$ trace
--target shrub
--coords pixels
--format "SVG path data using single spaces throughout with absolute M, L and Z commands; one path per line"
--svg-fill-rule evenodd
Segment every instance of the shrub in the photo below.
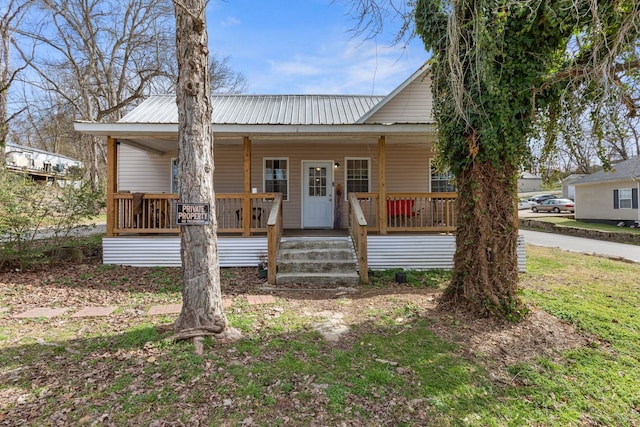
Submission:
M 82 185 L 78 188 L 71 186 L 60 187 L 54 183 L 36 183 L 26 176 L 12 173 L 0 168 L 0 269 L 8 264 L 23 267 L 41 258 L 48 247 L 60 248 L 70 236 L 70 232 L 78 227 L 83 220 L 95 217 L 104 206 L 104 198 L 101 193 L 92 191 L 88 185 Z

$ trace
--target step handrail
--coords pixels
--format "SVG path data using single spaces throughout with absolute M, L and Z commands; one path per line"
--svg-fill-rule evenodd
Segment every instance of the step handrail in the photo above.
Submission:
M 267 280 L 270 285 L 276 285 L 277 271 L 277 257 L 280 243 L 283 231 L 283 218 L 282 195 L 281 193 L 277 193 L 272 204 L 267 223 L 267 240 L 268 244 L 267 255 Z
M 360 281 L 363 285 L 368 283 L 368 262 L 367 239 L 367 222 L 364 214 L 362 210 L 356 194 L 350 192 L 349 197 L 349 232 L 356 252 L 358 263 L 358 269 L 360 277 Z

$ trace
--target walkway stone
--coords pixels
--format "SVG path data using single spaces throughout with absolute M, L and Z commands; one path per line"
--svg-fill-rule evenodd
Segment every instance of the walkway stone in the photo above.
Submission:
M 150 307 L 150 308 L 146 314 L 150 316 L 155 315 L 177 314 L 181 312 L 182 304 L 169 304 L 165 305 L 158 305 Z
M 180 314 L 182 308 L 182 304 L 180 303 L 178 304 L 157 305 L 151 307 L 146 314 L 150 316 L 155 315 Z M 223 298 L 223 307 L 226 308 L 232 305 L 233 303 L 232 299 Z
M 11 316 L 14 318 L 50 318 L 59 316 L 66 312 L 69 308 L 55 308 L 39 307 Z M 72 318 L 97 317 L 105 317 L 110 315 L 119 307 L 113 306 L 104 307 L 92 306 L 82 308 L 70 316 Z M 182 303 L 176 304 L 156 305 L 150 307 L 146 314 L 147 316 L 178 314 L 182 311 Z M 271 295 L 247 295 L 249 305 L 269 304 L 276 303 L 275 298 Z M 223 307 L 226 308 L 233 305 L 233 300 L 229 298 L 223 298 Z M 4 307 L 0 309 L 0 314 L 9 311 Z
M 59 308 L 57 309 L 53 308 L 39 307 L 17 314 L 12 317 L 17 318 L 38 318 L 42 317 L 46 318 L 50 318 L 58 316 L 64 313 L 68 309 L 64 308 Z
M 247 300 L 250 306 L 251 305 L 267 304 L 276 303 L 275 298 L 271 295 L 247 295 Z
M 307 316 L 320 317 L 323 319 L 312 323 L 312 328 L 322 335 L 323 338 L 328 342 L 333 343 L 338 342 L 341 336 L 349 331 L 349 327 L 343 322 L 344 314 L 340 312 L 326 311 L 316 313 L 305 313 Z
M 116 310 L 117 307 L 110 306 L 108 307 L 86 307 L 75 313 L 71 315 L 72 318 L 87 317 L 100 317 L 109 316 L 112 312 Z

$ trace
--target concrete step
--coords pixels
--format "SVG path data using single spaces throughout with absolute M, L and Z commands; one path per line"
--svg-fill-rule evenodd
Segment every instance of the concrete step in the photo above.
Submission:
M 278 269 L 276 280 L 278 285 L 344 286 L 352 286 L 359 284 L 359 277 L 357 273 L 357 263 L 350 239 L 292 239 L 281 242 L 277 261 Z
M 353 253 L 351 248 L 326 248 L 300 249 L 280 248 L 278 256 L 279 261 L 295 260 L 302 261 L 307 260 L 328 261 L 326 262 L 334 261 L 349 260 L 353 259 Z
M 316 273 L 326 272 L 347 273 L 352 272 L 357 270 L 357 265 L 353 259 L 350 256 L 349 259 L 324 260 L 304 259 L 283 259 L 278 262 L 278 272 L 287 273 L 303 272 Z
M 300 285 L 323 286 L 354 286 L 359 284 L 359 276 L 356 272 L 348 273 L 337 273 L 333 272 L 331 273 L 278 273 L 276 280 L 278 286 L 287 285 Z
M 351 248 L 351 244 L 350 240 L 345 238 L 341 239 L 308 239 L 302 238 L 300 239 L 289 239 L 283 240 L 280 244 L 280 249 L 298 249 L 302 250 L 315 249 L 338 249 L 340 248 L 345 249 Z

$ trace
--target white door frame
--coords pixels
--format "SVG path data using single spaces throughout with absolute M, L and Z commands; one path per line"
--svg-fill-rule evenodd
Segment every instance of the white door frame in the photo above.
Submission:
M 300 177 L 301 183 L 301 228 L 315 228 L 328 229 L 333 228 L 335 199 L 334 190 L 335 186 L 334 167 L 334 160 L 301 160 L 301 173 Z M 320 225 L 305 225 L 305 205 L 306 193 L 308 185 L 306 178 L 307 176 L 306 169 L 310 164 L 317 166 L 327 166 L 327 197 L 331 203 L 330 210 L 326 219 L 326 222 Z

